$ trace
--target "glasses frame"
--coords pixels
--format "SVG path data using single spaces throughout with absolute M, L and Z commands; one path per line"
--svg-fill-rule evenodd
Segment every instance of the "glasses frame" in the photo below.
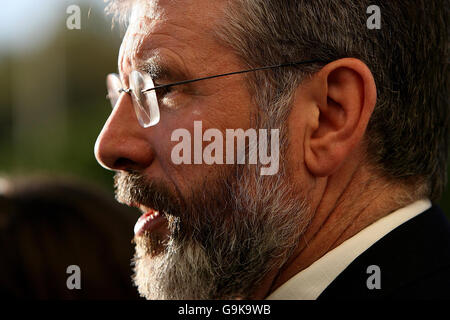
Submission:
M 154 90 L 163 89 L 174 86 L 186 84 L 211 79 L 228 76 L 258 71 L 278 68 L 285 67 L 291 67 L 299 65 L 307 64 L 320 63 L 327 63 L 327 61 L 315 59 L 313 60 L 308 60 L 272 65 L 250 69 L 247 69 L 238 71 L 215 75 L 192 79 L 175 82 L 172 83 L 155 86 L 154 87 L 141 90 L 141 93 L 145 93 Z M 123 92 L 131 95 L 133 100 L 133 103 L 137 103 L 144 112 L 148 114 L 148 113 L 142 104 L 134 99 L 132 94 L 131 94 L 132 90 L 131 88 L 119 88 L 119 94 Z M 156 123 L 149 125 L 144 125 L 142 120 L 138 118 L 141 117 L 137 114 L 138 119 L 141 126 L 145 128 L 155 125 L 159 122 L 159 118 Z M 159 108 L 159 102 L 157 106 Z

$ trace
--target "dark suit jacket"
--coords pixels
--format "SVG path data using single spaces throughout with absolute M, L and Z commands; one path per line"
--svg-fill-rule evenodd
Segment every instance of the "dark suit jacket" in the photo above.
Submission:
M 439 207 L 435 206 L 420 214 L 393 230 L 374 244 L 353 261 L 322 293 L 317 300 L 354 299 L 430 299 L 441 298 L 450 299 L 450 226 L 449 222 Z M 367 280 L 373 273 L 366 273 L 369 265 L 377 265 L 380 269 L 381 289 L 368 289 Z

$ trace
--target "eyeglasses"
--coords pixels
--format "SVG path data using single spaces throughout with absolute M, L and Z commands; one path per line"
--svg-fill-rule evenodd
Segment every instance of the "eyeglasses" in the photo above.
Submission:
M 139 123 L 144 129 L 156 125 L 160 119 L 160 114 L 158 100 L 156 90 L 190 83 L 210 79 L 257 71 L 277 68 L 282 67 L 290 67 L 303 64 L 322 63 L 326 61 L 316 60 L 307 60 L 305 61 L 295 62 L 261 67 L 222 74 L 187 80 L 161 85 L 155 86 L 153 80 L 149 74 L 140 72 L 136 70 L 132 71 L 129 78 L 130 88 L 123 88 L 120 78 L 117 74 L 109 74 L 106 80 L 108 93 L 106 97 L 110 100 L 113 110 L 116 105 L 121 93 L 123 92 L 131 95 L 134 108 Z

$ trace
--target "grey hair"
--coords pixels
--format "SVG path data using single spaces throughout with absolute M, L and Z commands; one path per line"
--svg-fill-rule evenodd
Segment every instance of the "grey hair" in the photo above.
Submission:
M 350 0 L 333 1 L 327 0 L 232 0 L 226 9 L 222 25 L 218 32 L 218 37 L 251 67 L 257 67 L 272 64 L 314 59 L 331 61 L 346 57 L 354 57 L 364 62 L 373 73 L 377 87 L 377 103 L 366 132 L 367 161 L 375 173 L 387 180 L 407 186 L 414 186 L 416 197 L 428 196 L 433 200 L 439 199 L 446 184 L 449 122 L 448 102 L 447 35 L 448 8 L 439 0 L 418 0 L 413 3 L 403 0 L 382 0 L 376 1 L 382 12 L 382 26 L 380 30 L 369 30 L 366 25 L 367 16 L 366 11 L 370 4 L 367 0 L 354 1 Z M 318 70 L 319 66 L 313 65 L 300 69 L 284 68 L 248 75 L 249 89 L 258 105 L 273 108 L 269 113 L 289 113 L 294 90 L 306 78 Z
M 122 27 L 126 27 L 128 23 L 132 8 L 132 7 L 135 2 L 141 0 L 130 1 L 132 0 L 103 0 L 108 3 L 105 9 L 105 13 L 112 16 L 113 24 L 114 27 L 115 22 L 118 22 Z

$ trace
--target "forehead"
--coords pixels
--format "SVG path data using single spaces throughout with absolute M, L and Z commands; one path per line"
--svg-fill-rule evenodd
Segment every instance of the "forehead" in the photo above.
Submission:
M 155 0 L 134 2 L 131 12 L 129 26 L 122 43 L 119 55 L 118 67 L 121 74 L 127 74 L 141 63 L 154 58 L 168 55 L 175 59 L 199 63 L 216 54 L 220 46 L 214 33 L 221 21 L 223 8 L 227 1 L 221 0 Z

